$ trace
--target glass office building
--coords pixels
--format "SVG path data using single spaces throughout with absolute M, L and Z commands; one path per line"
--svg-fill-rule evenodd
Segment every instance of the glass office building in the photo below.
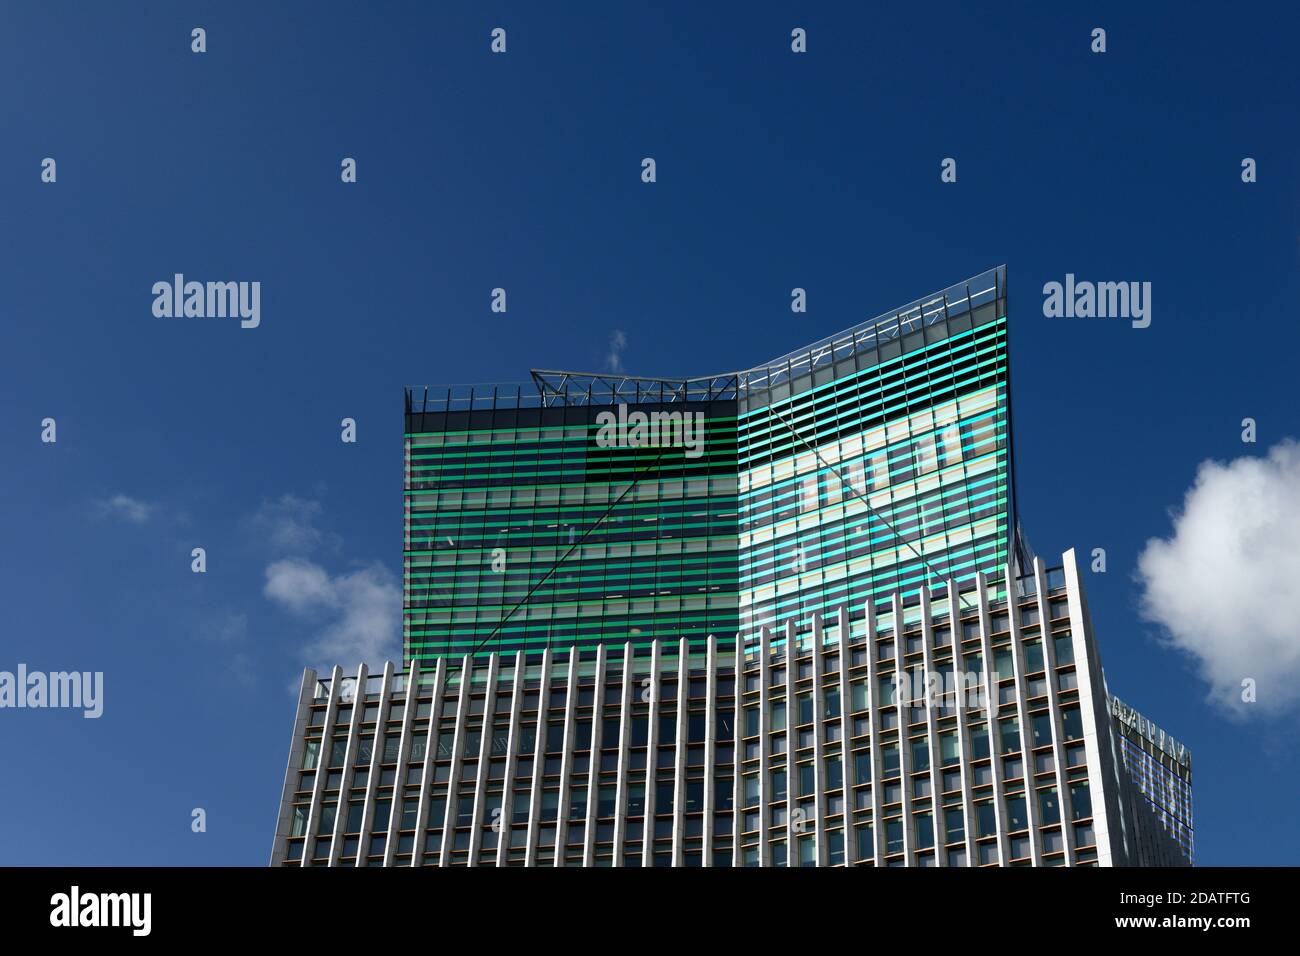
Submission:
M 303 677 L 271 862 L 283 866 L 783 866 L 1172 865 L 1190 863 L 1190 757 L 1108 695 L 1074 552 L 1049 568 L 1022 545 L 1014 506 L 1004 269 L 997 269 L 757 368 L 705 378 L 667 380 L 535 370 L 531 385 L 406 391 L 404 663 Z
M 1173 865 L 1192 862 L 1194 857 L 1191 776 L 1191 755 L 1187 747 L 1115 696 L 1110 698 L 1110 708 L 1120 760 L 1127 774 L 1128 796 L 1132 816 L 1147 823 L 1143 833 L 1154 835 L 1142 841 L 1138 848 L 1143 865 Z M 1162 830 L 1171 840 L 1155 837 Z
M 532 385 L 406 390 L 404 657 L 417 665 L 440 657 L 615 643 L 686 639 L 696 651 L 713 635 L 726 649 L 740 632 L 790 619 L 803 622 L 843 605 L 885 607 L 896 590 L 907 597 L 925 583 L 973 588 L 975 574 L 1025 560 L 1014 547 L 1005 271 L 1000 267 L 754 369 L 706 377 L 669 380 L 534 370 Z M 602 441 L 602 422 L 641 414 L 649 420 L 675 415 L 699 423 L 697 441 Z
M 546 649 L 535 664 L 524 651 L 439 658 L 430 669 L 304 673 L 271 863 L 283 866 L 1050 866 L 1177 865 L 1190 862 L 1141 796 L 1118 722 L 1113 718 L 1073 551 L 1055 568 L 1035 559 L 1031 574 L 995 580 L 980 573 L 967 605 L 954 578 L 941 592 L 924 587 L 859 626 L 846 607 L 800 634 L 793 621 L 780 630 L 762 628 L 728 651 L 712 636 L 697 654 L 687 640 L 599 645 L 590 656 L 575 646 Z

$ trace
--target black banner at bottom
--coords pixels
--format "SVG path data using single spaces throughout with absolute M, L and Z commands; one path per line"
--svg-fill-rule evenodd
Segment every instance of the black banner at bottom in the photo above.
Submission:
M 0 923 L 10 941 L 45 935 L 75 937 L 81 942 L 155 940 L 176 943 L 314 941 L 320 931 L 352 935 L 360 947 L 388 945 L 414 931 L 435 942 L 430 933 L 471 932 L 481 943 L 544 942 L 547 935 L 583 947 L 590 932 L 636 932 L 647 940 L 682 946 L 715 931 L 735 941 L 772 932 L 806 933 L 816 925 L 850 931 L 873 925 L 918 941 L 933 933 L 937 946 L 963 925 L 971 933 L 1042 930 L 1074 939 L 1145 934 L 1178 938 L 1194 932 L 1217 942 L 1257 929 L 1284 933 L 1297 917 L 1292 901 L 1298 870 L 1286 868 L 1120 869 L 741 869 L 586 870 L 582 869 L 294 869 L 0 868 Z

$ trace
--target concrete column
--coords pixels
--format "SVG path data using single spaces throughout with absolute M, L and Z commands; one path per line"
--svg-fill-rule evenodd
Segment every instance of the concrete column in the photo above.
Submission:
M 530 789 L 530 806 L 526 842 L 526 867 L 536 866 L 537 846 L 541 821 L 541 806 L 548 721 L 552 652 L 549 646 L 544 652 L 541 668 L 536 729 L 533 759 L 533 771 Z
M 334 725 L 341 693 L 342 671 L 341 667 L 335 666 L 331 671 L 330 688 L 322 734 L 322 746 L 314 783 L 303 846 L 302 866 L 310 866 L 313 858 L 322 806 L 322 801 L 328 770 L 328 765 Z
M 343 771 L 333 831 L 333 837 L 327 866 L 337 866 L 340 859 L 355 763 L 359 745 L 359 733 L 367 698 L 368 668 L 364 663 L 359 666 L 356 681 L 356 690 L 352 707 L 352 717 L 349 727 Z M 377 729 L 368 776 L 363 808 L 362 827 L 358 850 L 358 859 L 366 854 L 369 839 L 367 811 L 372 811 L 376 776 L 378 772 L 378 761 L 381 756 L 380 733 Z
M 575 758 L 575 745 L 577 714 L 577 700 L 579 692 L 579 652 L 576 646 L 570 649 L 568 662 L 565 709 L 564 736 L 558 804 L 554 866 L 564 866 L 567 852 L 569 821 L 568 808 L 571 796 L 571 783 L 570 778 Z
M 315 669 L 306 668 L 303 674 L 295 716 L 278 820 L 269 865 L 274 866 L 281 865 L 288 860 L 288 840 L 292 825 L 292 812 L 298 779 L 305 756 L 305 740 L 311 705 L 314 699 L 317 678 Z
M 469 853 L 469 866 L 478 866 L 483 839 L 484 816 L 494 722 L 496 690 L 499 672 L 499 654 L 493 651 L 488 658 L 488 671 L 480 737 L 480 744 L 476 774 L 473 814 Z M 499 854 L 500 833 L 498 829 L 497 838 Z
M 465 728 L 469 704 L 473 657 L 467 653 L 462 660 L 459 689 L 448 786 L 448 797 L 442 837 L 439 865 L 447 868 L 454 843 L 454 829 L 457 818 L 460 786 L 460 776 L 463 759 L 462 751 L 464 746 Z
M 521 741 L 521 715 L 525 684 L 525 653 L 521 650 L 516 652 L 509 720 L 507 750 L 498 841 L 497 867 L 507 866 L 510 846 L 513 840 L 513 819 L 514 783 L 518 761 L 518 751 Z
M 706 721 L 702 845 L 702 866 L 711 868 L 714 843 L 714 819 L 716 800 L 715 768 L 718 697 L 717 674 L 718 663 L 716 638 L 711 633 L 707 639 L 706 662 Z
M 422 771 L 415 840 L 411 866 L 422 866 L 426 847 L 431 795 L 433 787 L 434 767 L 440 729 L 441 710 L 441 699 L 445 686 L 446 668 L 445 659 L 440 658 L 436 661 L 431 690 L 432 696 L 425 758 Z M 413 673 L 409 678 L 418 683 L 418 675 Z
M 677 669 L 677 716 L 675 726 L 674 757 L 674 793 L 672 839 L 672 866 L 677 867 L 684 865 L 684 844 L 687 761 L 689 710 L 689 652 L 687 638 L 680 638 L 678 646 Z

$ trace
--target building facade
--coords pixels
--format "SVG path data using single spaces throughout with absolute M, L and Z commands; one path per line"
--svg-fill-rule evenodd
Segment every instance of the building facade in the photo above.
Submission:
M 1104 682 L 1073 551 L 1055 569 L 1036 560 L 1031 574 L 999 583 L 978 575 L 975 602 L 965 605 L 955 582 L 939 593 L 923 588 L 910 603 L 896 594 L 890 611 L 859 627 L 847 608 L 808 629 L 762 630 L 730 652 L 711 639 L 698 654 L 687 641 L 598 646 L 590 657 L 574 647 L 545 650 L 535 665 L 521 652 L 439 659 L 430 670 L 343 673 L 304 676 L 272 863 L 278 865 L 607 866 L 774 866 L 1171 865 L 1188 862 L 1175 839 L 1143 803 Z
M 406 391 L 403 664 L 304 676 L 271 863 L 278 865 L 604 866 L 906 866 L 1179 864 L 1191 861 L 1190 760 L 1171 757 L 1164 738 L 1107 693 L 1073 551 L 1049 569 L 1021 543 L 1014 502 L 1004 269 L 999 268 L 765 365 L 727 375 L 671 380 L 534 371 L 532 386 Z
M 410 665 L 461 655 L 628 642 L 643 650 L 656 640 L 686 639 L 701 652 L 710 635 L 731 648 L 738 633 L 831 614 L 839 607 L 887 609 L 896 590 L 905 597 L 953 578 L 970 590 L 979 571 L 995 576 L 1014 556 L 1005 270 L 1000 267 L 759 367 L 721 375 L 671 380 L 535 371 L 533 385 L 407 390 L 405 410 L 404 657 Z M 663 441 L 655 419 L 684 416 L 699 428 L 690 441 Z M 619 441 L 604 441 L 602 421 L 643 416 L 645 436 L 620 430 Z
M 1143 833 L 1150 834 L 1166 833 L 1173 840 L 1152 838 L 1139 843 L 1139 858 L 1142 865 L 1179 865 L 1192 862 L 1194 855 L 1192 815 L 1191 755 L 1185 746 L 1116 697 L 1111 697 L 1110 704 L 1120 760 L 1126 772 L 1131 816 L 1147 821 Z

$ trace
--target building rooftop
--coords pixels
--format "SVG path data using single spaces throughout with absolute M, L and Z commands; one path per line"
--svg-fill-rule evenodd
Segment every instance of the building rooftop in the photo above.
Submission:
M 750 369 L 697 377 L 636 376 L 617 373 L 533 369 L 531 383 L 419 386 L 406 388 L 406 410 L 411 413 L 593 405 L 736 400 L 756 392 L 772 394 L 783 386 L 867 351 L 882 361 L 915 345 L 945 338 L 951 332 L 969 328 L 975 311 L 1006 297 L 1006 265 L 1001 265 Z

